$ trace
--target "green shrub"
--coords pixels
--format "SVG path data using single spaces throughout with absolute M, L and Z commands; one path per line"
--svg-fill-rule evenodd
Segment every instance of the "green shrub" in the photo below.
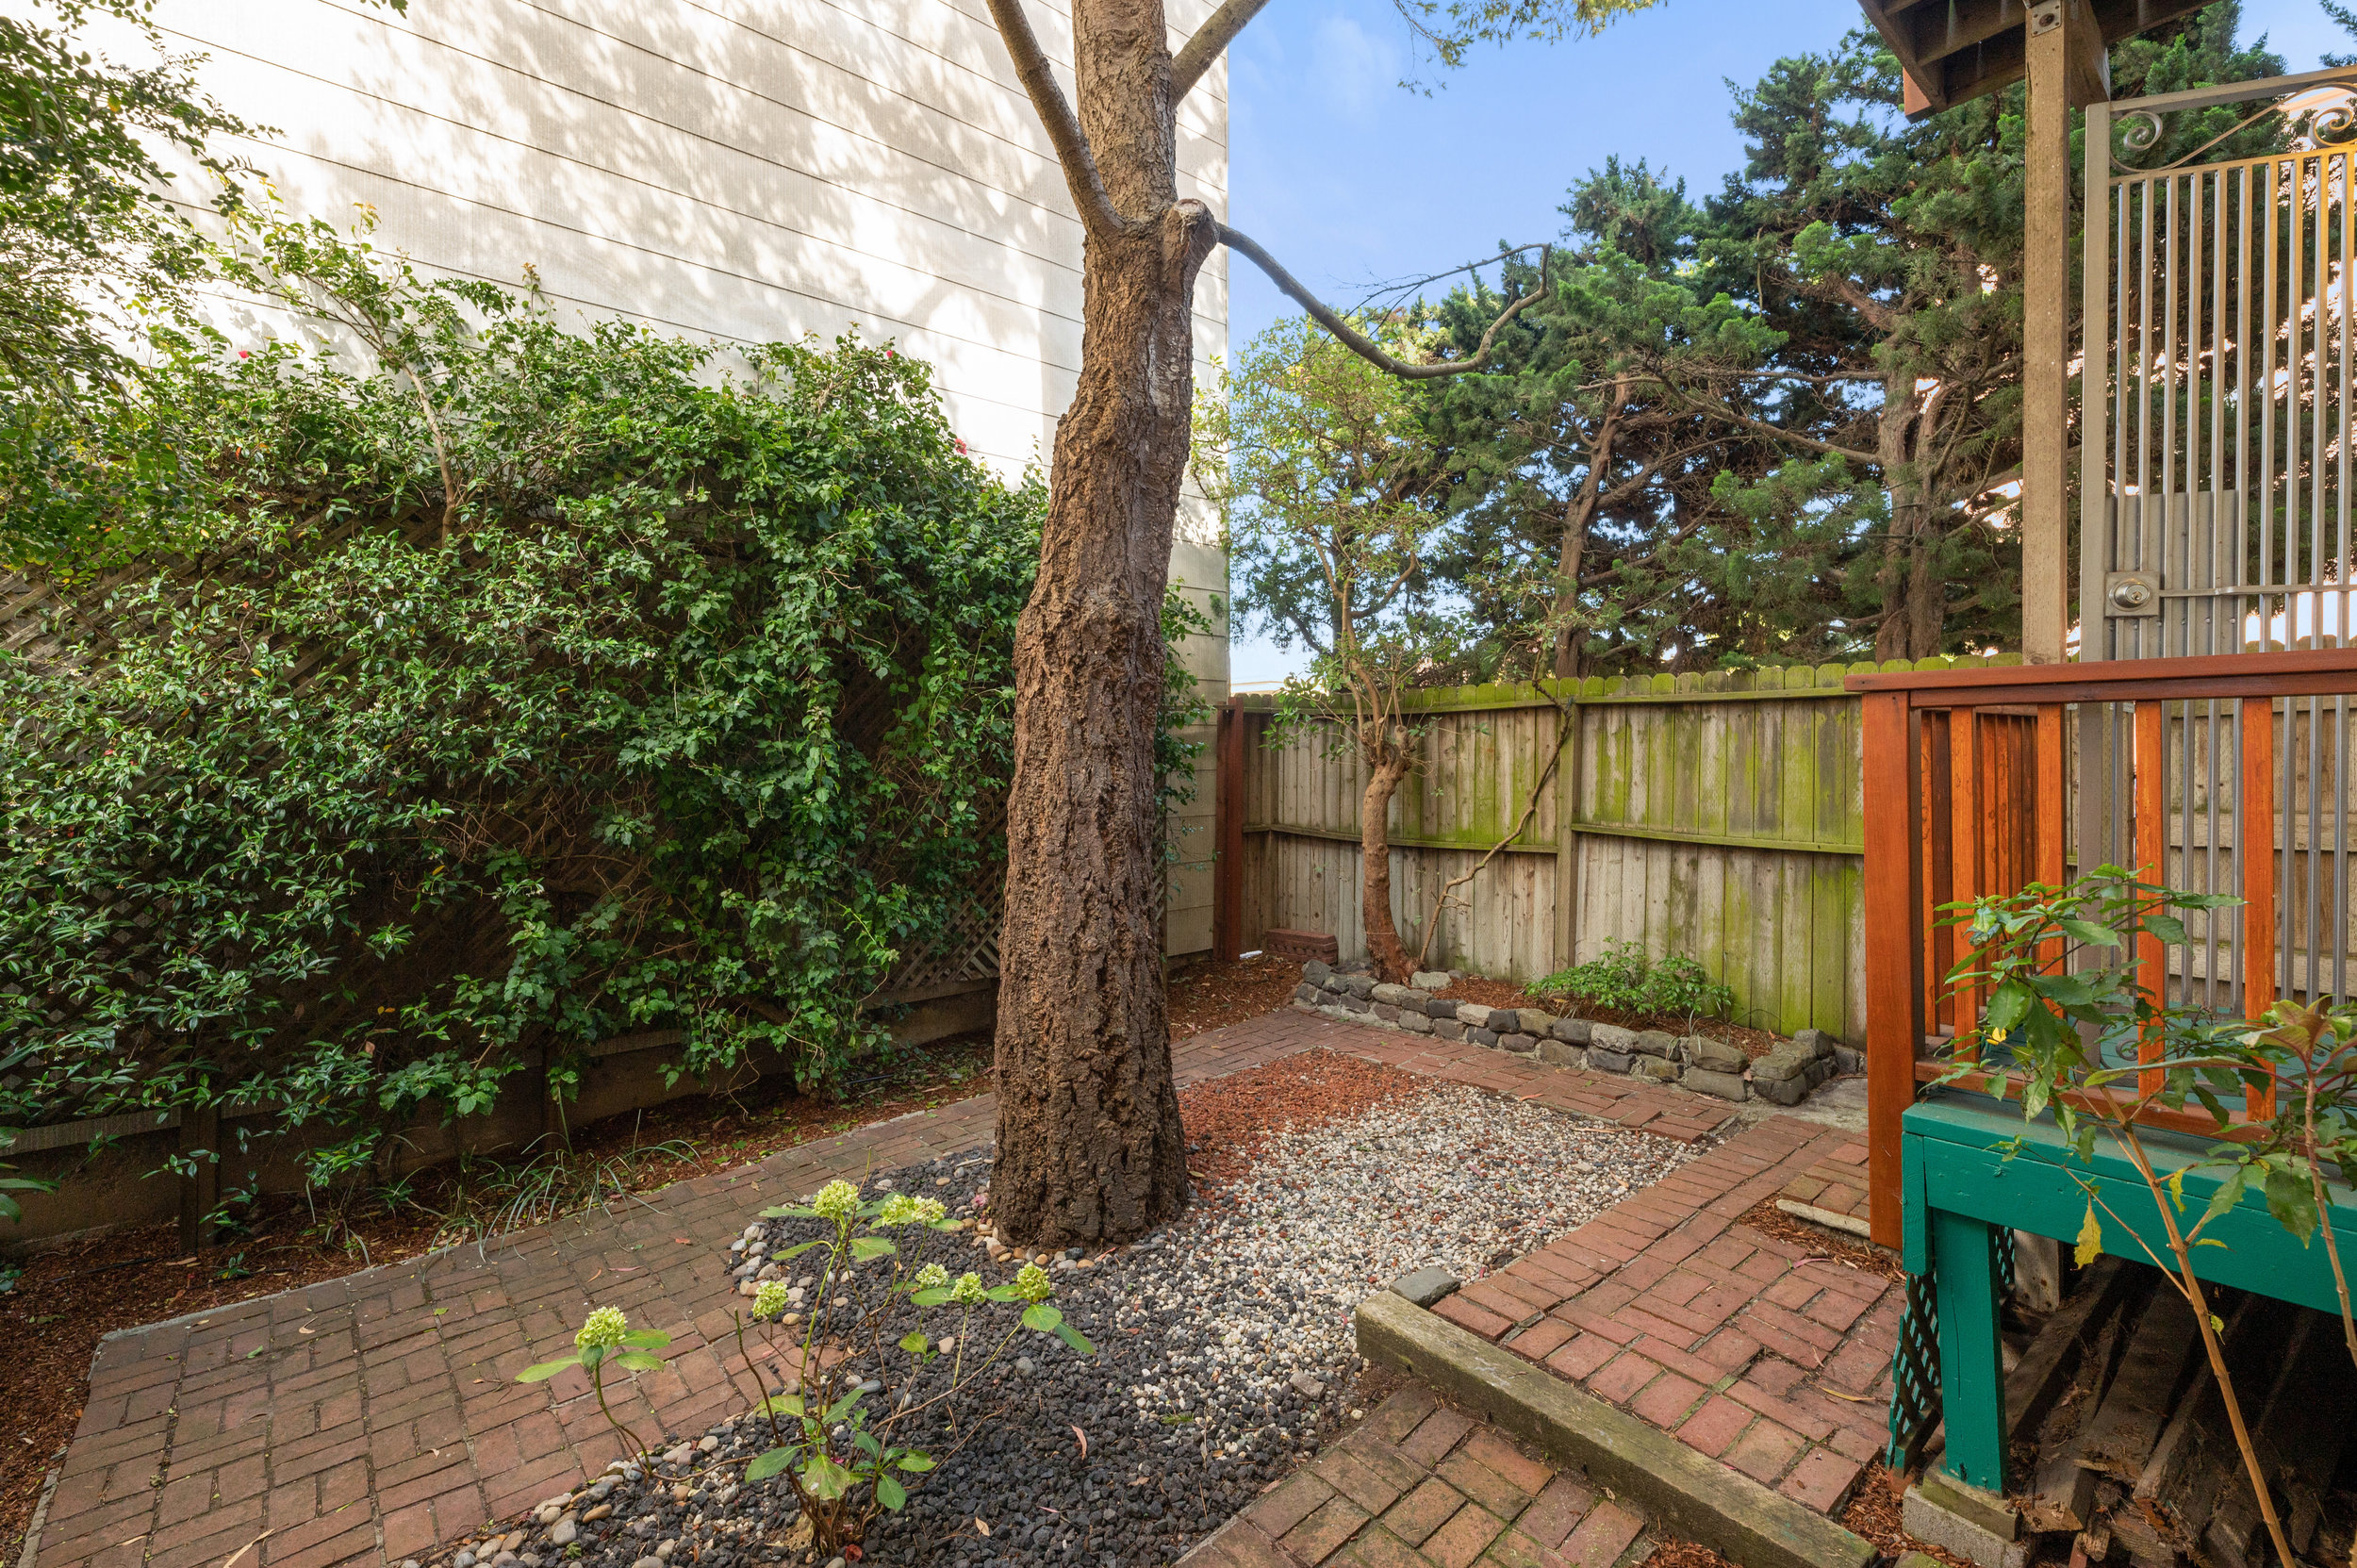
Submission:
M 1735 1000 L 1732 989 L 1712 980 L 1699 963 L 1681 956 L 1650 959 L 1640 945 L 1631 942 L 1609 942 L 1597 959 L 1544 978 L 1531 988 L 1536 995 L 1567 998 L 1591 1006 L 1631 1015 L 1692 1017 L 1723 1016 L 1731 1013 Z
M 935 935 L 1004 847 L 996 821 L 1011 769 L 1012 630 L 1034 574 L 1043 487 L 1001 483 L 952 436 L 922 365 L 882 346 L 768 345 L 726 374 L 715 350 L 610 323 L 567 333 L 521 297 L 479 285 L 425 284 L 316 226 L 268 234 L 267 276 L 369 347 L 361 362 L 193 331 L 173 337 L 147 382 L 148 418 L 169 417 L 205 502 L 174 521 L 187 554 L 131 571 L 58 650 L 0 655 L 0 1036 L 31 1051 L 0 1093 L 0 1125 L 237 1100 L 334 1129 L 314 1173 L 364 1173 L 392 1130 L 422 1112 L 453 1117 L 487 1111 L 503 1080 L 546 1056 L 557 1093 L 577 1086 L 587 1046 L 645 1029 L 683 1031 L 675 1072 L 720 1071 L 774 1049 L 806 1084 L 825 1084 L 883 1036 L 868 1003 L 904 953 Z M 1186 718 L 1192 685 L 1173 681 L 1173 716 Z

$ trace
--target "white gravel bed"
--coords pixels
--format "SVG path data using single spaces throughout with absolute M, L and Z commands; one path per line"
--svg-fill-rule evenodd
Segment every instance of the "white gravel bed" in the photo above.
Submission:
M 1425 1093 L 1305 1131 L 1277 1134 L 1245 1177 L 1211 1190 L 1178 1224 L 1096 1260 L 1053 1259 L 1056 1305 L 1099 1351 L 1086 1358 L 1029 1331 L 970 1396 L 980 1425 L 901 1433 L 943 1461 L 866 1536 L 866 1568 L 1115 1568 L 1173 1562 L 1266 1487 L 1310 1459 L 1358 1414 L 1352 1307 L 1408 1270 L 1435 1264 L 1469 1280 L 1549 1242 L 1695 1156 L 1695 1148 L 1458 1085 L 1431 1083 Z M 677 1433 L 651 1475 L 617 1466 L 586 1497 L 569 1497 L 431 1555 L 433 1568 L 760 1568 L 771 1564 L 849 1568 L 815 1558 L 783 1480 L 740 1485 L 741 1463 L 768 1444 L 760 1422 L 731 1418 L 701 1438 Z M 974 1213 L 989 1166 L 978 1149 L 871 1178 L 867 1197 L 891 1189 L 938 1197 L 957 1213 Z M 773 1251 L 816 1233 L 816 1222 L 781 1218 L 714 1241 L 749 1280 Z M 879 1406 L 930 1394 L 944 1362 L 914 1370 L 890 1354 L 876 1371 Z M 1022 1254 L 993 1261 L 967 1236 L 943 1237 L 943 1263 L 1010 1279 Z M 862 1297 L 888 1283 L 887 1269 L 855 1268 L 834 1287 Z M 973 1330 L 996 1338 L 1018 1308 L 978 1312 Z

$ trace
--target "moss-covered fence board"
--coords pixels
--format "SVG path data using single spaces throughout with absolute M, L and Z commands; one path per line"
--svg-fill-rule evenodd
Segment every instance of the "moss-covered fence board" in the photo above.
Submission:
M 1528 822 L 1438 916 L 1428 961 L 1523 982 L 1595 957 L 1615 940 L 1693 958 L 1737 992 L 1739 1018 L 1780 1032 L 1818 1026 L 1854 1042 L 1863 1040 L 1859 702 L 1839 690 L 1843 676 L 1869 665 L 1455 688 L 1417 694 L 1414 709 L 1424 764 L 1395 798 L 1389 819 L 1394 916 L 1413 951 L 1444 883 L 1474 866 L 1520 818 L 1559 735 L 1564 737 L 1558 775 L 1541 790 Z M 1333 729 L 1301 732 L 1271 747 L 1271 701 L 1245 698 L 1244 936 L 1250 947 L 1272 926 L 1331 932 L 1346 955 L 1364 952 L 1359 840 L 1362 772 Z

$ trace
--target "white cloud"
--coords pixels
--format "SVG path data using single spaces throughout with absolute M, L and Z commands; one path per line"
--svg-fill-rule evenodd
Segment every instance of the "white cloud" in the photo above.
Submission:
M 1398 49 L 1392 41 L 1369 34 L 1355 18 L 1334 13 L 1320 21 L 1315 31 L 1316 61 L 1312 69 L 1317 87 L 1328 108 L 1338 116 L 1359 124 L 1372 124 L 1381 95 L 1395 90 L 1404 72 Z

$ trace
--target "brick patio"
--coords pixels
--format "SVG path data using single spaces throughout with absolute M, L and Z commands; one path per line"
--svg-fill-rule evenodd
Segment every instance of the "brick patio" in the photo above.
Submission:
M 1821 1164 L 1846 1168 L 1864 1157 L 1851 1132 L 1788 1116 L 1755 1124 L 1565 1236 L 1441 1301 L 1439 1314 L 1511 1349 L 1694 1447 L 1825 1514 L 1837 1513 L 1884 1444 L 1904 1289 L 1887 1279 L 1737 1222 L 1739 1215 Z
M 1499 1430 L 1442 1405 L 1426 1386 L 1412 1383 L 1385 1401 L 1365 1422 L 1307 1467 L 1263 1494 L 1184 1560 L 1187 1568 L 1292 1568 L 1322 1562 L 1337 1568 L 1604 1568 L 1640 1557 L 1652 1543 L 1645 1518 L 1626 1505 L 1599 1495 L 1577 1472 L 1563 1472 L 1533 1456 Z
M 399 1561 L 595 1474 L 619 1448 L 575 1377 L 519 1386 L 513 1374 L 565 1344 L 593 1297 L 675 1335 L 665 1371 L 634 1378 L 616 1412 L 646 1432 L 698 1431 L 739 1406 L 716 1346 L 737 1301 L 716 1246 L 759 1207 L 807 1193 L 833 1175 L 856 1176 L 987 1143 L 995 1129 L 995 1100 L 984 1097 L 801 1146 L 751 1166 L 680 1183 L 617 1209 L 516 1233 L 484 1251 L 461 1247 L 107 1338 L 93 1361 L 88 1402 L 35 1543 L 41 1568 L 214 1568 L 245 1547 L 239 1568 L 322 1568 Z M 1404 1037 L 1286 1010 L 1180 1042 L 1176 1052 L 1180 1081 L 1195 1082 L 1320 1046 L 1691 1143 L 1728 1120 L 1733 1110 L 1699 1097 L 1589 1071 L 1556 1068 L 1468 1045 Z

